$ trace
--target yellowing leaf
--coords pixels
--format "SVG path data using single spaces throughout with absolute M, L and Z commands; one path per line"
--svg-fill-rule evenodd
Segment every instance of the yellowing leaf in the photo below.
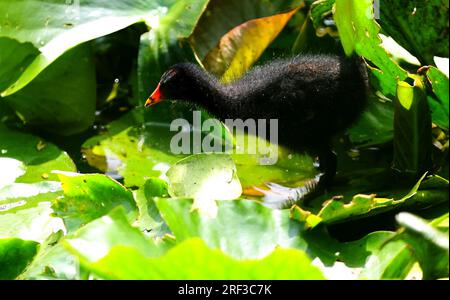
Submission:
M 205 68 L 226 82 L 239 77 L 254 64 L 269 44 L 274 40 L 297 10 L 297 8 L 286 13 L 251 20 L 236 27 L 223 36 L 216 47 L 210 51 L 203 61 Z

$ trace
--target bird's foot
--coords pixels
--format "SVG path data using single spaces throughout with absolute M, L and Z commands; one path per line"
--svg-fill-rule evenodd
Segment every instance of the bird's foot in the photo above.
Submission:
M 266 183 L 266 186 L 270 189 L 268 190 L 260 189 L 255 187 L 255 189 L 259 191 L 264 194 L 263 198 L 264 204 L 272 208 L 282 209 L 289 208 L 294 205 L 306 202 L 318 196 L 326 190 L 321 187 L 320 175 L 315 178 L 307 181 L 304 185 L 299 187 L 293 188 L 286 187 L 275 183 Z

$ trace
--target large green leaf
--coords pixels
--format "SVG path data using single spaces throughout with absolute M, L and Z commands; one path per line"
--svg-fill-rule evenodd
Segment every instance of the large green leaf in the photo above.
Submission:
M 372 86 L 391 99 L 395 98 L 398 81 L 405 80 L 407 73 L 392 60 L 386 51 L 381 45 L 381 40 L 379 36 L 380 27 L 375 21 L 374 17 L 373 0 L 352 1 L 337 0 L 335 4 L 335 12 L 334 16 L 342 44 L 347 55 L 354 52 L 363 57 L 371 63 L 369 67 Z M 428 32 L 429 36 L 423 39 L 423 43 L 436 49 L 433 42 L 446 39 L 441 35 L 446 31 L 440 22 L 437 26 L 439 38 L 436 34 L 434 24 L 427 26 L 420 25 L 424 17 L 423 13 L 430 14 L 433 10 L 428 5 L 409 2 L 406 6 L 398 3 L 402 2 L 385 1 L 386 3 L 381 3 L 381 21 L 383 26 L 388 26 L 388 32 L 397 32 L 394 37 L 399 39 L 417 50 L 412 53 L 421 57 L 427 56 L 427 64 L 430 57 L 430 52 L 419 51 L 416 44 L 412 41 L 418 37 L 417 31 Z M 436 101 L 433 97 L 428 97 L 433 113 L 433 121 L 448 129 L 448 106 L 441 100 Z M 448 2 L 445 9 L 442 0 L 436 0 L 431 6 L 440 6 L 448 11 Z M 421 30 L 413 30 L 408 28 L 410 21 L 412 27 L 419 26 Z M 403 16 L 399 16 L 395 11 L 401 11 L 400 15 L 407 14 L 407 22 Z M 410 10 L 404 8 L 408 6 Z M 439 15 L 443 12 L 439 10 Z
M 148 179 L 141 188 L 134 192 L 135 201 L 139 209 L 139 214 L 138 225 L 141 231 L 150 236 L 160 237 L 169 232 L 167 227 L 158 210 L 154 201 L 158 197 L 168 197 L 168 187 L 166 181 L 156 178 Z
M 65 230 L 64 224 L 60 218 L 52 216 L 53 211 L 51 207 L 52 202 L 62 194 L 61 189 L 61 184 L 58 182 L 49 181 L 31 184 L 17 183 L 5 186 L 0 191 L 0 238 L 16 237 L 21 239 L 42 242 L 51 234 L 60 230 Z
M 169 194 L 173 197 L 180 197 L 195 198 L 194 208 L 199 210 L 200 212 L 215 215 L 218 211 L 214 200 L 232 200 L 238 198 L 242 192 L 242 188 L 236 173 L 236 167 L 231 157 L 226 154 L 196 154 L 188 157 L 178 162 L 168 170 L 167 175 L 169 186 Z
M 93 221 L 66 238 L 64 243 L 72 249 L 76 251 L 80 254 L 83 261 L 95 261 L 100 259 L 107 255 L 114 247 L 119 246 L 133 247 L 137 252 L 147 256 L 158 256 L 162 254 L 166 251 L 170 244 L 163 244 L 159 246 L 152 240 L 145 237 L 140 231 L 129 224 L 125 211 L 122 207 L 118 207 L 102 217 Z
M 416 57 L 424 64 L 433 64 L 433 57 L 436 56 L 448 57 L 449 50 L 448 45 L 448 32 L 449 24 L 448 20 L 449 6 L 449 2 L 445 0 L 431 0 L 427 1 L 417 0 L 381 0 L 379 3 L 380 16 L 379 20 L 383 30 L 393 37 L 399 43 Z
M 231 155 L 236 164 L 238 177 L 244 189 L 244 194 L 252 195 L 255 191 L 255 187 L 260 188 L 267 189 L 267 183 L 274 182 L 291 186 L 298 186 L 317 175 L 318 171 L 314 166 L 313 158 L 303 153 L 299 153 L 293 152 L 279 145 L 272 144 L 266 149 L 270 149 L 269 155 L 254 154 L 248 149 L 244 149 L 244 153 L 239 153 L 234 147 L 234 151 Z M 261 138 L 251 135 L 245 135 L 238 132 L 235 136 L 235 140 L 242 138 L 245 142 L 257 144 L 261 142 Z M 274 164 L 263 164 L 260 162 L 269 157 L 273 160 Z M 255 194 L 262 195 L 261 191 Z
M 369 100 L 369 104 L 365 112 L 361 116 L 359 120 L 349 130 L 349 136 L 352 143 L 360 147 L 365 146 L 371 146 L 385 143 L 390 141 L 393 139 L 394 131 L 393 126 L 394 114 L 392 102 L 383 102 L 376 97 L 371 97 Z
M 141 40 L 138 57 L 138 84 L 140 103 L 141 105 L 156 86 L 160 79 L 160 77 L 168 68 L 177 63 L 195 60 L 192 50 L 187 39 L 194 29 L 195 25 L 206 7 L 208 0 L 195 1 L 195 2 L 185 0 L 178 1 L 168 10 L 166 15 L 159 20 L 159 25 L 151 31 L 142 35 Z M 169 124 L 174 120 L 178 118 L 190 119 L 191 108 L 182 103 L 176 102 L 174 103 L 163 103 L 147 111 L 144 116 L 150 131 L 141 132 L 143 135 L 147 135 L 145 132 L 153 133 L 165 138 L 174 136 L 169 131 Z M 164 164 L 172 158 L 167 150 L 160 161 Z M 163 143 L 155 140 L 149 141 L 151 143 L 161 144 L 159 148 L 168 149 L 169 143 Z M 142 185 L 143 181 L 139 180 L 137 185 Z M 166 166 L 159 164 L 167 170 Z M 202 111 L 202 117 L 206 116 Z M 130 181 L 126 181 L 126 185 Z
M 91 48 L 89 44 L 83 44 L 69 51 L 57 59 L 57 61 L 42 72 L 29 84 L 19 91 L 1 100 L 7 102 L 19 115 L 23 120 L 27 124 L 40 127 L 44 131 L 64 135 L 68 135 L 80 132 L 90 126 L 94 120 L 96 92 L 95 79 L 95 70 L 92 58 Z
M 20 78 L 6 90 L 1 95 L 6 96 L 16 92 L 26 85 L 67 50 L 89 40 L 114 32 L 140 21 L 146 21 L 150 27 L 158 27 L 158 19 L 167 12 L 167 8 L 176 1 L 170 0 L 146 1 L 142 0 L 136 1 L 130 1 L 86 0 L 66 2 L 57 0 L 22 0 L 16 1 L 0 0 L 0 18 L 4 20 L 0 30 L 0 35 L 14 39 L 20 42 L 31 42 L 41 53 L 34 60 L 21 74 Z
M 387 234 L 381 239 L 377 238 L 382 236 L 378 236 L 377 232 L 370 235 L 371 239 L 366 244 L 366 249 L 372 252 L 365 262 L 364 269 L 358 277 L 362 279 L 405 279 L 408 275 L 413 267 L 415 262 L 417 261 L 412 250 L 410 248 L 404 241 L 391 241 L 388 239 L 393 237 L 392 233 Z M 346 255 L 350 256 L 354 248 L 358 246 L 358 243 L 354 242 L 355 243 L 349 243 Z
M 373 8 L 373 0 L 367 0 L 351 1 L 345 0 L 336 0 L 335 5 L 334 19 L 339 32 L 340 39 L 346 54 L 350 55 L 354 52 L 370 61 L 375 67 L 369 67 L 372 74 L 372 78 L 371 83 L 385 95 L 393 98 L 396 94 L 397 80 L 403 80 L 406 76 L 406 72 L 395 63 L 381 46 L 381 40 L 379 36 L 380 26 L 375 22 Z
M 401 230 L 396 238 L 403 240 L 408 244 L 417 258 L 423 272 L 424 279 L 430 279 L 447 278 L 449 275 L 449 243 L 448 220 L 448 213 L 442 217 L 429 223 L 421 218 L 408 213 L 400 213 L 396 218 L 400 225 L 404 226 L 404 230 Z M 446 219 L 446 226 L 435 226 L 443 223 Z M 439 223 L 435 222 L 439 220 Z
M 303 252 L 293 249 L 271 249 L 263 260 L 246 260 L 240 261 L 223 253 L 218 249 L 210 249 L 201 239 L 190 239 L 172 248 L 167 239 L 157 243 L 147 239 L 136 229 L 130 226 L 124 213 L 123 209 L 115 209 L 105 216 L 88 224 L 66 239 L 65 244 L 79 257 L 82 264 L 89 270 L 101 278 L 108 279 L 254 279 L 262 278 L 267 279 L 318 279 L 323 278 L 317 268 L 310 265 L 309 259 Z
M 10 279 L 15 279 L 31 261 L 35 255 L 37 251 L 38 243 L 31 241 L 27 241 L 15 238 L 10 238 L 6 239 L 0 239 L 0 280 Z
M 17 79 L 20 74 L 16 70 L 24 70 L 31 60 L 39 54 L 39 51 L 30 43 L 22 44 L 16 40 L 4 37 L 0 37 L 0 65 L 2 65 L 0 72 L 0 91 L 3 91 L 5 89 Z
M 2 167 L 2 171 L 0 174 L 0 188 L 4 187 L 15 182 L 18 177 L 22 176 L 25 172 L 25 167 L 24 167 L 22 162 L 18 160 L 10 158 L 4 157 L 0 157 L 0 166 Z
M 161 214 L 178 241 L 182 241 L 194 237 L 201 237 L 210 247 L 217 248 L 237 258 L 261 258 L 269 254 L 278 246 L 306 249 L 306 242 L 299 237 L 302 230 L 302 225 L 289 219 L 289 213 L 286 211 L 272 210 L 254 201 L 245 200 L 227 201 L 218 201 L 218 214 L 213 218 L 200 213 L 196 210 L 191 210 L 194 201 L 187 199 L 165 199 L 161 198 L 154 200 Z
M 193 212 L 189 213 L 192 201 L 180 199 L 157 199 L 157 204 L 166 219 L 175 231 L 174 233 L 181 244 L 166 252 L 171 247 L 171 243 L 166 237 L 158 244 L 145 239 L 143 235 L 129 225 L 123 209 L 116 209 L 105 216 L 88 224 L 65 242 L 74 254 L 80 258 L 83 266 L 98 277 L 106 279 L 169 279 L 184 278 L 189 279 L 200 278 L 205 279 L 222 278 L 255 278 L 243 271 L 241 276 L 235 275 L 233 265 L 228 265 L 227 261 L 249 258 L 267 260 L 280 250 L 287 256 L 300 252 L 296 249 L 284 250 L 279 248 L 293 247 L 307 250 L 311 258 L 320 257 L 320 261 L 315 260 L 314 264 L 320 267 L 329 278 L 338 279 L 359 277 L 373 279 L 400 279 L 406 276 L 416 260 L 408 246 L 402 241 L 390 241 L 395 234 L 391 232 L 375 232 L 357 241 L 346 243 L 339 243 L 328 236 L 321 226 L 313 230 L 303 231 L 301 224 L 290 220 L 286 211 L 272 211 L 252 201 L 223 201 L 231 205 L 221 206 L 222 215 L 215 219 L 206 218 Z M 228 277 L 225 273 L 210 274 L 208 267 L 212 264 L 221 270 L 225 264 L 232 274 Z M 276 275 L 260 270 L 266 276 L 277 278 L 291 278 L 283 272 Z M 192 237 L 202 237 L 207 247 L 198 245 L 201 241 L 193 243 Z M 168 203 L 173 208 L 177 207 L 167 219 Z M 189 245 L 190 250 L 177 251 L 184 245 L 183 241 Z M 185 251 L 187 257 L 191 257 L 189 265 L 184 264 Z M 237 210 L 248 207 L 237 216 Z M 235 258 L 222 259 L 228 254 Z M 257 217 L 244 217 L 256 213 Z M 186 221 L 186 217 L 191 217 L 192 221 Z M 198 216 L 202 219 L 198 225 Z M 215 249 L 204 251 L 208 247 Z M 173 273 L 173 269 L 177 269 L 177 274 Z M 220 262 L 217 266 L 213 261 Z M 246 268 L 244 263 L 240 268 Z M 305 268 L 295 268 L 300 271 Z M 175 251 L 178 255 L 171 255 Z
M 158 177 L 164 175 L 171 165 L 181 158 L 171 154 L 170 147 L 170 141 L 174 134 L 170 129 L 169 124 L 153 123 L 144 126 L 140 112 L 136 110 L 134 110 L 116 121 L 109 124 L 106 131 L 102 134 L 88 139 L 83 145 L 83 152 L 89 164 L 111 176 L 118 178 L 124 178 L 124 185 L 138 187 L 143 185 L 146 181 L 152 177 Z
M 448 129 L 449 124 L 449 78 L 443 73 L 438 69 L 434 67 L 430 67 L 425 74 L 431 87 L 433 92 L 437 99 L 429 96 L 428 100 L 432 114 L 433 122 L 434 122 L 443 128 Z
M 416 260 L 404 242 L 399 241 L 384 248 L 385 243 L 395 235 L 391 232 L 374 232 L 354 242 L 341 243 L 331 238 L 324 229 L 324 225 L 319 225 L 313 229 L 305 230 L 304 220 L 298 223 L 290 219 L 286 210 L 271 210 L 255 202 L 246 200 L 236 201 L 219 201 L 219 212 L 215 219 L 206 217 L 195 211 L 191 211 L 192 200 L 184 199 L 157 199 L 156 203 L 162 215 L 178 241 L 183 241 L 195 237 L 201 237 L 209 247 L 220 249 L 235 258 L 262 258 L 278 247 L 286 247 L 306 250 L 308 254 L 326 275 L 330 279 L 350 278 L 355 279 L 359 277 L 375 279 L 387 278 L 392 279 L 404 278 Z M 375 268 L 376 261 L 380 264 Z
M 63 172 L 59 172 L 58 176 L 62 184 L 64 196 L 57 199 L 52 206 L 57 216 L 61 217 L 64 221 L 69 232 L 72 232 L 87 223 L 106 214 L 114 208 L 118 206 L 123 206 L 126 210 L 131 221 L 137 216 L 137 209 L 131 192 L 120 184 L 109 177 L 101 174 L 83 174 Z
M 415 180 L 425 172 L 431 170 L 431 117 L 425 92 L 425 88 L 424 84 L 419 76 L 414 76 L 412 85 L 405 81 L 399 81 L 397 91 L 397 99 L 395 103 L 394 126 L 394 149 L 393 168 L 403 176 L 410 177 L 411 180 Z
M 192 32 L 196 24 L 207 4 L 209 0 L 192 1 L 182 0 L 177 2 L 167 10 L 166 8 L 166 13 L 160 17 L 158 24 L 153 30 L 142 35 L 138 59 L 139 93 L 143 103 L 158 82 L 162 73 L 172 65 L 176 63 L 194 59 L 192 54 L 192 50 L 186 40 Z
M 47 280 L 52 279 L 65 279 L 63 280 L 82 279 L 78 259 L 64 247 L 61 241 L 63 237 L 63 231 L 59 231 L 49 236 L 42 244 L 41 244 L 37 253 L 33 260 L 20 275 L 17 279 L 25 279 L 30 280 L 43 279 Z
M 34 86 L 17 96 L 7 97 L 14 107 L 29 123 L 40 126 L 45 130 L 66 135 L 79 132 L 91 125 L 94 117 L 95 93 L 93 65 L 88 55 L 72 57 L 67 64 L 55 60 L 68 50 L 86 41 L 116 31 L 136 22 L 145 21 L 152 29 L 152 35 L 163 35 L 164 39 L 168 38 L 175 47 L 181 35 L 188 36 L 207 1 L 196 2 L 167 0 L 155 1 L 120 1 L 88 0 L 67 4 L 52 0 L 19 1 L 13 5 L 6 0 L 0 2 L 0 8 L 8 20 L 1 30 L 0 35 L 14 38 L 20 41 L 30 41 L 42 52 L 21 74 L 20 78 L 2 93 L 3 97 L 13 94 L 26 86 L 30 83 Z M 155 71 L 155 64 L 151 62 L 144 62 L 145 70 Z M 165 47 L 157 43 L 149 52 L 158 51 Z M 16 26 L 30 28 L 30 30 L 13 30 Z M 143 85 L 147 89 L 152 83 L 146 79 Z M 33 10 L 32 18 L 22 12 Z M 43 72 L 53 61 L 55 66 Z M 179 16 L 183 17 L 185 21 L 181 23 Z M 17 24 L 11 24 L 13 18 Z
M 54 145 L 46 142 L 38 137 L 9 129 L 0 122 L 0 189 L 3 184 L 16 182 L 29 183 L 37 182 L 45 180 L 57 180 L 57 175 L 50 173 L 54 170 L 67 171 L 76 171 L 75 165 L 66 152 L 63 152 Z
M 348 279 L 404 279 L 409 273 L 416 260 L 407 244 L 401 241 L 391 241 L 395 234 L 394 232 L 382 231 L 377 231 L 369 234 L 358 240 L 340 244 L 337 248 L 339 252 L 339 256 L 338 260 L 345 264 L 346 268 L 350 268 L 351 272 Z M 324 268 L 324 275 L 330 274 L 329 279 L 343 279 L 338 277 L 341 270 L 336 268 L 340 264 L 336 262 L 333 267 Z
M 160 258 L 147 258 L 134 248 L 122 246 L 115 246 L 107 256 L 93 263 L 86 265 L 94 272 L 106 279 L 182 279 L 186 280 L 213 279 L 219 280 L 231 279 L 236 280 L 263 279 L 267 280 L 284 279 L 324 279 L 318 268 L 311 266 L 309 258 L 301 251 L 294 249 L 277 249 L 265 258 L 258 260 L 247 260 L 241 261 L 230 257 L 218 250 L 211 250 L 201 239 L 190 239 L 176 246 Z M 127 264 L 127 268 L 122 268 L 123 264 Z

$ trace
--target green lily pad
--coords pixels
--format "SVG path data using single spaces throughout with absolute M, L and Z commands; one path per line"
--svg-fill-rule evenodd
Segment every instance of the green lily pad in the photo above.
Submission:
M 104 257 L 115 247 L 120 245 L 134 248 L 137 252 L 147 256 L 158 256 L 165 252 L 168 244 L 158 243 L 162 246 L 157 246 L 156 242 L 147 238 L 136 228 L 132 227 L 127 219 L 126 212 L 122 207 L 118 207 L 102 217 L 95 220 L 81 228 L 72 235 L 67 237 L 64 243 L 69 249 L 74 250 L 80 254 L 82 261 L 96 261 Z
M 34 259 L 20 275 L 17 279 L 36 280 L 47 280 L 62 279 L 67 280 L 82 279 L 78 259 L 64 247 L 62 243 L 63 233 L 61 230 L 49 236 L 40 246 Z
M 0 188 L 3 182 L 8 183 L 18 182 L 27 183 L 31 183 L 48 180 L 57 180 L 57 175 L 50 173 L 54 170 L 69 171 L 76 171 L 75 165 L 67 153 L 61 150 L 54 145 L 32 135 L 8 129 L 8 128 L 0 122 L 0 138 L 1 142 L 0 149 L 0 160 L 2 167 L 0 170 Z
M 376 235 L 376 233 L 371 235 L 371 239 L 367 242 L 367 250 L 372 251 L 372 255 L 368 257 L 364 265 L 364 269 L 359 276 L 360 279 L 387 279 L 391 280 L 396 279 L 405 279 L 410 272 L 417 260 L 413 252 L 404 241 L 390 241 L 394 235 L 391 233 L 386 233 L 384 237 Z M 351 248 L 358 245 L 355 243 L 349 243 L 347 250 L 347 255 L 351 255 Z
M 63 172 L 59 172 L 58 176 L 62 184 L 64 196 L 59 198 L 53 203 L 52 207 L 55 211 L 55 215 L 61 217 L 64 221 L 69 232 L 72 232 L 85 224 L 106 214 L 114 208 L 118 206 L 123 206 L 127 213 L 130 220 L 134 220 L 137 215 L 137 209 L 131 192 L 123 186 L 111 178 L 101 174 L 83 174 Z
M 149 179 L 153 177 L 162 177 L 172 164 L 179 160 L 182 156 L 172 154 L 170 150 L 170 141 L 174 134 L 170 129 L 169 124 L 149 124 L 144 127 L 139 111 L 134 110 L 116 121 L 109 124 L 105 133 L 93 137 L 84 142 L 82 150 L 89 164 L 115 178 L 124 178 L 124 182 L 125 186 L 133 187 L 140 187 Z
M 162 216 L 179 242 L 199 236 L 209 247 L 219 249 L 233 257 L 241 259 L 248 258 L 259 259 L 265 256 L 278 247 L 302 249 L 306 251 L 311 259 L 314 259 L 314 265 L 319 267 L 328 278 L 341 280 L 340 275 L 350 279 L 363 278 L 379 279 L 384 278 L 401 278 L 405 277 L 416 260 L 411 254 L 406 244 L 400 241 L 384 249 L 384 243 L 394 236 L 394 232 L 375 232 L 354 242 L 340 243 L 329 236 L 323 225 L 318 225 L 313 229 L 306 230 L 303 221 L 296 224 L 290 217 L 287 210 L 271 210 L 258 203 L 248 200 L 232 201 L 220 201 L 218 214 L 214 220 L 191 210 L 193 201 L 188 199 L 157 199 L 156 204 Z M 372 265 L 375 260 L 383 264 L 376 269 Z M 377 272 L 366 274 L 372 269 Z
M 209 279 L 218 279 L 222 280 L 229 279 L 239 280 L 260 279 L 270 280 L 279 279 L 324 279 L 320 271 L 315 267 L 310 265 L 310 261 L 304 252 L 294 249 L 277 249 L 265 258 L 258 260 L 249 260 L 241 261 L 230 257 L 218 250 L 211 250 L 201 239 L 190 239 L 174 247 L 163 256 L 158 258 L 147 258 L 133 247 L 118 246 L 114 247 L 107 256 L 102 259 L 87 265 L 91 269 L 105 279 L 191 279 Z M 128 265 L 126 269 L 121 267 L 124 263 Z
M 221 279 L 282 278 L 313 278 L 318 279 L 323 278 L 317 268 L 310 265 L 310 260 L 302 251 L 291 249 L 272 248 L 261 260 L 245 260 L 241 261 L 231 257 L 217 249 L 212 249 L 199 239 L 189 239 L 182 243 L 173 247 L 163 240 L 157 243 L 147 239 L 136 229 L 130 226 L 124 213 L 123 209 L 119 208 L 112 211 L 107 215 L 88 224 L 66 239 L 65 243 L 74 254 L 79 257 L 83 266 L 100 278 L 109 279 L 171 279 L 186 278 Z M 281 266 L 274 269 L 274 265 Z
M 231 255 L 234 259 L 267 259 L 283 248 L 298 248 L 306 250 L 310 259 L 315 257 L 313 265 L 317 266 L 331 278 L 337 279 L 336 274 L 351 274 L 352 278 L 391 279 L 402 279 L 409 271 L 416 260 L 412 257 L 406 244 L 401 241 L 389 242 L 389 247 L 384 246 L 395 234 L 391 232 L 375 232 L 355 242 L 340 243 L 330 238 L 321 226 L 304 232 L 300 223 L 290 220 L 286 211 L 272 211 L 252 201 L 220 201 L 218 218 L 213 220 L 190 210 L 193 200 L 183 199 L 160 199 L 155 200 L 163 216 L 175 234 L 178 245 L 172 246 L 165 238 L 156 244 L 145 239 L 139 231 L 130 227 L 122 209 L 116 209 L 106 216 L 90 223 L 78 231 L 75 238 L 69 237 L 66 241 L 72 252 L 80 258 L 83 266 L 100 278 L 109 279 L 154 279 L 159 278 L 174 279 L 179 277 L 170 271 L 177 267 L 166 267 L 166 262 L 183 264 L 183 253 L 178 253 L 178 259 L 170 254 L 186 242 L 195 253 L 205 253 L 189 242 L 197 237 L 201 237 L 205 248 L 212 248 L 198 260 L 190 261 L 189 266 L 183 267 L 183 277 L 192 279 L 201 274 L 203 279 L 222 278 L 222 273 L 218 278 L 208 272 L 211 261 L 202 261 L 209 256 L 225 264 L 220 257 L 215 257 L 215 253 L 225 256 Z M 289 252 L 303 253 L 294 249 L 285 249 Z M 381 263 L 377 268 L 372 267 L 375 262 Z M 252 217 L 252 213 L 258 212 L 258 217 Z M 242 212 L 236 217 L 239 206 Z M 188 222 L 184 221 L 189 217 L 193 220 Z M 365 273 L 375 269 L 374 273 Z M 141 268 L 149 263 L 148 268 Z M 153 274 L 155 267 L 158 272 Z M 190 257 L 195 257 L 190 251 Z M 270 214 L 261 214 L 265 211 Z
M 261 258 L 269 254 L 277 247 L 306 249 L 306 243 L 300 236 L 303 226 L 290 219 L 288 211 L 272 210 L 254 201 L 247 200 L 225 201 L 218 201 L 218 211 L 215 219 L 204 215 L 195 210 L 191 210 L 194 201 L 190 199 L 166 199 L 161 198 L 154 200 L 163 218 L 179 242 L 194 237 L 201 237 L 210 247 L 218 248 L 236 258 Z
M 404 279 L 409 272 L 416 261 L 406 243 L 399 241 L 393 242 L 389 241 L 395 236 L 395 232 L 383 231 L 377 231 L 369 234 L 358 240 L 349 242 L 339 243 L 330 239 L 324 239 L 322 236 L 322 243 L 318 245 L 321 248 L 330 248 L 336 251 L 337 258 L 330 262 L 319 263 L 318 261 L 314 260 L 315 265 L 319 266 L 324 275 L 329 279 L 339 280 L 346 279 L 369 279 L 373 280 L 386 279 Z
M 166 115 L 152 121 L 144 122 L 140 110 L 133 110 L 124 116 L 108 125 L 106 132 L 88 139 L 83 145 L 83 153 L 90 165 L 117 179 L 123 178 L 125 187 L 141 187 L 149 178 L 156 177 L 166 180 L 166 171 L 175 163 L 188 155 L 185 154 L 173 154 L 170 147 L 172 139 L 178 132 L 170 130 L 170 123 L 173 119 L 184 118 L 191 123 L 193 117 L 175 110 L 171 110 L 173 115 Z M 280 146 L 271 145 L 268 149 L 277 154 L 277 162 L 272 165 L 263 165 L 259 163 L 263 155 L 247 153 L 249 149 L 243 149 L 242 153 L 233 150 L 230 154 L 235 162 L 238 176 L 244 188 L 250 189 L 254 186 L 260 186 L 268 182 L 286 183 L 292 185 L 298 182 L 315 176 L 318 171 L 314 168 L 312 158 L 306 155 L 293 153 Z M 243 140 L 243 144 L 251 143 L 258 144 L 257 137 L 237 133 L 234 140 Z M 202 140 L 210 132 L 203 132 L 200 136 Z M 172 103 L 160 103 L 169 107 Z M 191 127 L 191 139 L 194 132 Z M 232 139 L 226 136 L 226 142 Z
M 60 230 L 65 230 L 64 224 L 60 218 L 52 216 L 53 211 L 50 205 L 62 194 L 60 182 L 47 181 L 32 184 L 16 183 L 3 187 L 0 191 L 0 238 L 10 238 L 14 237 L 26 240 L 31 240 L 41 242 L 45 240 L 49 235 Z
M 259 154 L 239 153 L 230 153 L 236 165 L 238 176 L 244 189 L 244 194 L 250 196 L 255 193 L 255 187 L 260 188 L 267 189 L 267 183 L 274 183 L 283 184 L 294 187 L 300 186 L 307 180 L 313 178 L 318 174 L 318 170 L 314 166 L 314 162 L 313 158 L 303 153 L 295 153 L 281 146 L 271 145 L 271 154 L 276 152 L 276 163 L 265 165 L 260 162 L 268 157 Z M 245 136 L 249 141 L 257 143 L 257 138 L 250 136 Z M 263 196 L 260 192 L 255 194 Z
M 0 239 L 0 280 L 10 279 L 9 280 L 15 279 L 30 262 L 36 254 L 38 246 L 38 243 L 31 241 L 27 241 L 15 238 L 9 238 L 7 239 Z
M 176 197 L 195 198 L 195 203 L 193 209 L 196 208 L 200 211 L 212 215 L 217 214 L 217 207 L 214 200 L 232 200 L 238 198 L 242 192 L 242 188 L 236 173 L 236 168 L 232 159 L 229 155 L 223 154 L 196 154 L 188 157 L 178 162 L 168 170 L 167 176 L 169 184 L 169 196 Z
M 160 214 L 154 201 L 158 197 L 168 197 L 168 187 L 166 181 L 156 178 L 148 179 L 141 188 L 134 192 L 135 201 L 139 209 L 139 214 L 138 225 L 141 230 L 149 236 L 161 237 L 170 232 Z
M 0 188 L 1 188 L 7 185 L 14 183 L 18 177 L 22 176 L 26 171 L 24 166 L 22 162 L 18 160 L 12 158 L 4 157 L 0 157 L 0 164 L 2 167 L 2 171 L 0 174 Z

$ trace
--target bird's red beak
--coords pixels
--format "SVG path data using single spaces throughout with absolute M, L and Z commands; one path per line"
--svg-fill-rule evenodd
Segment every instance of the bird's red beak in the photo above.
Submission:
M 146 101 L 145 103 L 145 107 L 147 107 L 153 105 L 162 101 L 163 96 L 162 95 L 160 89 L 160 84 L 158 84 L 156 88 L 150 96 Z

